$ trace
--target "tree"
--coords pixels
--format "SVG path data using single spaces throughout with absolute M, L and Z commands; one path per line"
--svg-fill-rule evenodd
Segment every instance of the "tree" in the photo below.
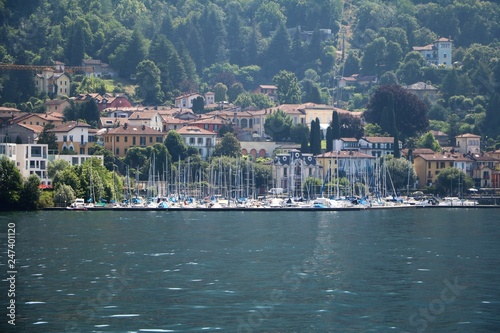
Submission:
M 282 141 L 288 139 L 290 135 L 290 129 L 292 125 L 292 121 L 291 117 L 282 110 L 278 109 L 278 110 L 268 115 L 265 120 L 264 127 L 265 133 L 271 136 L 274 141 Z
M 193 100 L 193 102 L 192 111 L 197 114 L 201 114 L 204 113 L 204 107 L 205 105 L 204 98 L 200 96 L 199 96 Z
M 333 130 L 331 126 L 329 126 L 327 127 L 326 140 L 326 151 L 329 152 L 333 151 Z
M 280 70 L 289 70 L 291 66 L 291 39 L 289 34 L 284 23 L 283 22 L 278 25 L 276 30 L 272 37 L 268 47 L 265 53 L 265 57 L 266 61 L 264 62 L 263 67 L 264 73 L 268 76 L 272 76 Z
M 308 126 L 306 124 L 302 124 L 298 124 L 292 125 L 290 129 L 290 140 L 293 142 L 298 143 L 302 143 L 303 138 L 305 137 L 306 139 L 306 145 L 308 144 L 308 140 L 307 139 L 309 136 L 310 131 Z
M 228 89 L 226 85 L 222 83 L 218 82 L 213 88 L 215 96 L 214 95 L 215 102 L 222 102 L 227 101 L 227 93 Z
M 364 134 L 364 129 L 360 118 L 347 113 L 339 113 L 340 131 L 340 137 L 348 137 L 355 138 L 359 140 Z
M 145 105 L 156 105 L 162 103 L 163 95 L 160 83 L 161 72 L 154 62 L 150 60 L 143 60 L 137 65 L 136 72 L 137 85 L 136 93 L 142 100 Z
M 317 155 L 321 153 L 321 133 L 320 122 L 319 118 L 315 118 L 317 119 L 311 121 L 310 142 L 310 151 L 313 155 Z
M 243 93 L 244 93 L 244 89 L 243 84 L 239 83 L 241 82 L 237 82 L 233 84 L 232 84 L 228 90 L 227 95 L 228 95 L 228 99 L 231 103 L 235 102 L 239 95 Z
M 361 70 L 364 75 L 375 75 L 379 72 L 379 68 L 381 65 L 385 57 L 386 47 L 386 39 L 383 37 L 379 37 L 374 40 L 366 45 L 365 50 L 363 56 L 361 60 Z
M 436 189 L 440 194 L 453 196 L 460 195 L 459 191 L 462 191 L 471 187 L 474 185 L 473 181 L 466 174 L 460 170 L 456 168 L 452 167 L 447 167 L 439 172 L 436 181 Z
M 0 210 L 7 211 L 17 209 L 21 195 L 21 192 L 23 188 L 23 184 L 22 177 L 14 162 L 10 160 L 7 156 L 4 155 L 0 157 L 0 188 L 2 189 L 0 192 L 0 201 L 3 205 L 0 205 Z
M 57 187 L 56 188 L 54 194 L 54 202 L 57 206 L 64 207 L 68 206 L 71 203 L 76 199 L 75 193 L 71 186 L 64 184 L 62 184 Z
M 277 99 L 280 104 L 296 104 L 300 103 L 301 99 L 301 93 L 300 86 L 298 82 L 297 78 L 294 73 L 283 70 L 273 77 L 273 81 L 277 87 Z
M 352 51 L 349 51 L 346 60 L 344 64 L 343 72 L 343 76 L 348 77 L 354 74 L 359 74 L 360 70 L 360 60 L 357 53 Z
M 441 148 L 438 142 L 435 138 L 433 134 L 429 131 L 418 139 L 415 145 L 419 148 L 426 148 L 431 149 L 436 152 L 442 151 L 441 150 Z
M 69 167 L 71 167 L 71 165 L 68 161 L 61 159 L 57 159 L 53 161 L 49 161 L 48 166 L 48 178 L 53 179 L 57 173 Z
M 332 140 L 339 140 L 341 137 L 341 131 L 340 120 L 339 115 L 337 111 L 333 111 L 332 114 L 332 121 L 330 126 L 332 129 Z
M 43 131 L 40 134 L 38 139 L 38 143 L 41 144 L 46 144 L 48 145 L 48 149 L 53 151 L 57 151 L 58 149 L 57 137 L 55 133 L 48 131 L 55 127 L 55 125 L 51 123 L 47 123 L 44 127 Z
M 19 207 L 26 210 L 36 210 L 38 207 L 38 201 L 40 197 L 41 193 L 39 186 L 41 185 L 40 178 L 35 174 L 31 174 L 28 178 L 24 183 L 20 194 Z
M 404 141 L 407 137 L 415 136 L 427 130 L 429 124 L 427 117 L 427 106 L 415 95 L 407 91 L 398 85 L 387 85 L 383 86 L 379 86 L 371 97 L 366 110 L 363 115 L 367 122 L 375 123 L 381 125 L 381 118 L 383 110 L 389 103 L 387 97 L 388 93 L 392 93 L 394 106 L 394 110 L 396 125 L 400 138 Z
M 388 189 L 392 189 L 393 185 L 396 191 L 402 189 L 407 189 L 408 182 L 410 185 L 414 184 L 417 178 L 415 171 L 411 162 L 404 158 L 393 157 L 389 155 L 389 156 L 382 157 L 384 163 L 387 171 L 390 177 L 386 177 L 387 184 L 386 185 Z
M 168 132 L 168 133 L 164 143 L 168 150 L 168 151 L 172 157 L 172 161 L 176 163 L 179 159 L 184 160 L 187 156 L 187 146 L 185 142 L 180 135 L 176 131 L 172 130 Z
M 220 142 L 215 145 L 214 149 L 213 156 L 220 156 L 237 157 L 241 156 L 241 147 L 240 143 L 236 137 L 233 133 L 227 132 L 223 137 Z

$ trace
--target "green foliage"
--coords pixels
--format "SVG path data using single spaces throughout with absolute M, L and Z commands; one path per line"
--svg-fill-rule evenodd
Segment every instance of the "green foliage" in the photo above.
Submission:
M 52 207 L 55 205 L 53 198 L 53 192 L 51 191 L 42 191 L 40 194 L 40 196 L 37 203 L 37 207 L 41 209 L 45 208 Z
M 313 155 L 317 155 L 321 153 L 321 134 L 320 121 L 317 117 L 315 120 L 311 121 L 310 141 L 310 151 Z
M 281 104 L 295 104 L 300 103 L 301 97 L 301 90 L 297 78 L 294 73 L 283 70 L 273 77 L 273 81 L 276 85 L 278 89 L 277 94 L 278 102 Z
M 220 156 L 237 157 L 241 156 L 241 147 L 240 143 L 234 134 L 228 131 L 222 138 L 219 143 L 214 146 L 213 156 Z
M 161 90 L 161 72 L 154 62 L 150 60 L 143 60 L 137 65 L 136 74 L 138 86 L 136 90 L 136 93 L 141 99 L 144 105 L 153 105 L 162 104 L 163 94 Z
M 0 191 L 0 201 L 3 205 L 0 205 L 0 210 L 13 210 L 17 208 L 21 197 L 21 193 L 23 189 L 23 181 L 20 173 L 13 161 L 9 160 L 7 156 L 4 155 L 0 157 L 0 187 L 3 191 Z
M 47 123 L 44 127 L 43 131 L 40 134 L 38 138 L 38 144 L 47 144 L 49 150 L 56 151 L 58 150 L 57 137 L 55 133 L 47 131 L 54 128 L 55 127 L 52 123 Z
M 20 194 L 19 207 L 24 210 L 34 210 L 38 208 L 38 202 L 40 197 L 41 191 L 39 187 L 41 183 L 39 177 L 35 174 L 31 174 L 28 178 L 24 183 Z
M 432 133 L 433 132 L 428 132 L 422 136 L 418 139 L 416 144 L 418 148 L 427 148 L 437 152 L 441 151 L 441 148 L 439 144 Z
M 71 204 L 76 198 L 76 197 L 75 193 L 73 189 L 70 185 L 62 184 L 58 185 L 60 186 L 55 187 L 55 191 L 54 193 L 53 200 L 55 205 L 61 207 L 65 207 Z
M 436 189 L 439 194 L 455 196 L 461 194 L 458 190 L 462 191 L 471 187 L 474 185 L 473 180 L 468 177 L 465 173 L 456 168 L 452 167 L 447 167 L 439 172 L 436 183 Z
M 274 141 L 282 141 L 288 139 L 290 135 L 290 129 L 292 125 L 292 120 L 290 116 L 281 110 L 279 109 L 274 112 L 269 114 L 265 119 L 264 128 L 266 134 L 271 136 Z
M 187 156 L 187 146 L 185 142 L 179 134 L 175 131 L 171 130 L 168 133 L 164 143 L 166 147 L 172 158 L 172 162 L 177 162 L 179 159 L 184 160 Z
M 386 187 L 391 190 L 393 185 L 395 190 L 406 189 L 408 184 L 411 186 L 416 182 L 417 176 L 413 167 L 412 163 L 404 158 L 390 157 L 386 156 L 383 160 L 387 171 L 390 176 L 386 178 L 387 182 Z
M 303 124 L 296 124 L 291 126 L 290 131 L 290 141 L 297 143 L 302 143 L 304 137 L 305 139 L 306 137 L 306 145 L 308 144 L 308 140 L 310 133 L 309 127 L 307 125 Z
M 387 98 L 388 94 L 392 94 L 393 98 L 395 121 L 395 127 L 399 131 L 399 136 L 403 141 L 408 137 L 414 136 L 427 130 L 428 126 L 427 111 L 427 106 L 415 95 L 404 90 L 401 86 L 394 85 L 382 86 L 378 87 L 370 99 L 364 114 L 366 121 L 378 124 L 382 126 L 382 115 L 384 108 L 391 104 L 390 99 Z

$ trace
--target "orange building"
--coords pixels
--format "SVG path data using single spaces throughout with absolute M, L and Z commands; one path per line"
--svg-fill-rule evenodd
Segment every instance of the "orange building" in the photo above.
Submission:
M 104 147 L 114 153 L 118 157 L 124 157 L 129 149 L 132 147 L 142 147 L 151 146 L 157 143 L 163 143 L 164 139 L 164 133 L 161 132 L 146 126 L 136 127 L 130 126 L 126 123 L 122 126 L 110 129 L 108 129 L 103 135 L 104 143 Z

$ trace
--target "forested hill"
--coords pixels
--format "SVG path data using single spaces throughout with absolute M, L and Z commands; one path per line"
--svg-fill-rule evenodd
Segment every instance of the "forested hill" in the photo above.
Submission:
M 500 8 L 498 2 L 473 0 L 434 0 L 371 0 L 231 0 L 0 0 L 0 62 L 7 63 L 46 65 L 58 61 L 77 67 L 84 58 L 97 59 L 112 66 L 124 79 L 136 73 L 138 64 L 148 59 L 142 70 L 152 69 L 160 75 L 158 94 L 146 102 L 162 103 L 170 101 L 177 94 L 190 91 L 206 92 L 217 83 L 222 83 L 229 88 L 238 82 L 241 90 L 253 90 L 258 84 L 271 83 L 274 76 L 281 70 L 293 71 L 302 84 L 303 101 L 331 103 L 332 87 L 336 86 L 335 78 L 354 74 L 375 75 L 382 80 L 406 85 L 421 81 L 428 82 L 444 90 L 445 102 L 440 105 L 449 112 L 453 110 L 447 99 L 453 96 L 472 98 L 479 96 L 488 101 L 499 86 L 491 75 L 499 58 Z M 431 44 L 441 37 L 453 39 L 453 61 L 456 69 L 454 87 L 448 87 L 445 78 L 449 71 L 430 67 L 412 51 L 413 47 Z M 0 104 L 25 102 L 30 96 L 29 85 L 21 84 L 22 80 L 2 73 Z M 362 109 L 366 104 L 367 92 L 354 91 L 342 96 L 351 109 Z M 446 110 L 435 110 L 437 120 L 446 121 Z M 478 114 L 485 111 L 488 104 L 476 102 L 484 109 L 476 109 Z M 474 125 L 475 117 L 468 125 Z

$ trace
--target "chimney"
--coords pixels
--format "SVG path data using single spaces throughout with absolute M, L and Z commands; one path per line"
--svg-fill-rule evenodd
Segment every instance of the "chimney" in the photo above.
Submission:
M 142 125 L 142 130 L 144 131 L 146 127 L 145 125 Z

